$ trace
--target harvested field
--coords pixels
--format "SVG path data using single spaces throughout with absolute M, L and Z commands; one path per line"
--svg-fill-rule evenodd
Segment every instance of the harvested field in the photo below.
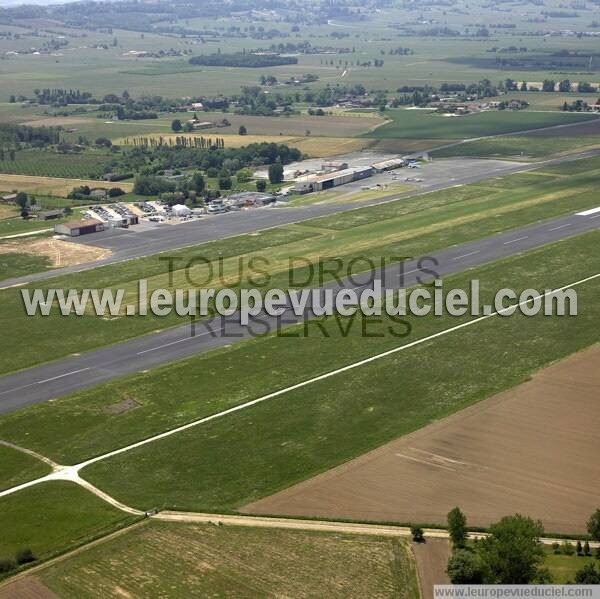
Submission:
M 446 572 L 446 568 L 450 554 L 450 548 L 449 541 L 445 539 L 436 539 L 428 538 L 425 543 L 413 543 L 412 546 L 415 557 L 421 591 L 423 599 L 428 599 L 433 597 L 433 589 L 434 585 L 445 584 L 451 584 Z
M 541 519 L 548 533 L 583 533 L 590 513 L 597 508 L 600 474 L 597 458 L 600 448 L 598 432 L 600 425 L 600 345 L 596 345 L 536 374 L 529 382 L 497 395 L 294 487 L 248 505 L 241 511 L 257 514 L 279 514 L 367 520 L 443 524 L 450 509 L 458 504 L 465 513 L 471 526 L 486 526 L 507 514 L 518 512 Z
M 206 129 L 207 134 L 214 132 L 218 135 L 236 133 L 242 124 L 246 127 L 249 135 L 278 135 L 293 136 L 304 135 L 307 130 L 311 131 L 313 135 L 351 137 L 369 132 L 377 126 L 385 123 L 387 121 L 376 114 L 370 114 L 368 119 L 352 115 L 318 116 L 311 116 L 307 114 L 289 117 L 269 117 L 215 113 L 199 113 L 199 120 L 216 121 L 226 116 L 231 123 L 231 127 Z
M 83 117 L 54 117 L 40 116 L 39 118 L 35 118 L 21 123 L 22 125 L 36 127 L 56 127 L 60 126 L 64 127 L 89 123 L 89 118 Z
M 29 576 L 15 581 L 5 586 L 0 588 L 0 599 L 58 599 L 59 596 L 50 590 L 35 576 Z
M 119 138 L 114 142 L 120 145 L 126 145 L 134 139 L 157 139 L 162 138 L 167 141 L 171 139 L 175 141 L 177 136 L 213 138 L 220 137 L 224 138 L 226 148 L 237 148 L 261 142 L 284 144 L 296 148 L 310 156 L 317 157 L 322 157 L 356 151 L 372 146 L 375 141 L 362 138 L 305 136 L 297 137 L 286 135 L 282 136 L 276 135 L 244 135 L 226 134 L 219 130 L 208 130 L 201 133 L 163 134 L 148 134 L 140 136 L 132 136 Z M 120 181 L 119 186 L 123 187 Z
M 52 267 L 60 267 L 76 265 L 102 259 L 110 255 L 112 251 L 97 247 L 72 243 L 58 239 L 48 238 L 33 239 L 29 238 L 23 238 L 12 241 L 8 241 L 0 244 L 0 256 L 4 254 L 27 254 L 35 256 L 47 257 Z
M 74 179 L 10 174 L 0 174 L 0 189 L 5 190 L 12 190 L 16 189 L 29 193 L 62 197 L 66 197 L 75 187 L 86 185 L 92 188 L 101 188 L 108 189 L 115 186 L 115 183 L 95 180 Z M 120 181 L 117 186 L 130 193 L 133 189 L 133 183 Z
M 75 555 L 43 570 L 39 576 L 48 587 L 63 597 L 224 597 L 396 597 L 400 599 L 414 599 L 416 595 L 415 561 L 405 540 L 348 534 L 336 534 L 226 526 L 151 522 Z

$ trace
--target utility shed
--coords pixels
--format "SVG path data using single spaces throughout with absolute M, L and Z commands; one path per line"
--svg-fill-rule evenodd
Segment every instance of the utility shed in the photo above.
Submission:
M 54 229 L 55 233 L 73 237 L 105 230 L 104 229 L 104 224 L 98 220 L 92 219 L 85 219 L 81 220 L 77 220 L 55 225 Z
M 60 218 L 63 216 L 63 212 L 60 210 L 51 210 L 47 211 L 39 211 L 37 214 L 39 220 L 43 220 L 43 221 Z

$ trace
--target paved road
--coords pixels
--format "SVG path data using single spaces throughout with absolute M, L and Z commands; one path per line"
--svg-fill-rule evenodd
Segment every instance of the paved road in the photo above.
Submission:
M 229 344 L 250 336 L 252 329 L 240 325 L 238 314 L 227 318 L 209 319 L 197 324 L 195 336 L 191 336 L 189 324 L 146 335 L 114 345 L 102 348 L 0 377 L 0 413 L 4 413 L 80 390 L 120 377 L 138 372 Z M 430 255 L 438 262 L 435 271 L 440 275 L 448 275 L 569 237 L 600 228 L 600 211 L 583 216 L 575 214 L 538 223 L 444 250 Z M 330 283 L 327 288 L 358 288 L 370 286 L 373 278 L 380 278 L 388 288 L 408 287 L 423 280 L 423 269 L 433 266 L 431 261 L 419 265 L 417 259 L 403 263 L 402 275 L 398 265 L 392 265 L 385 270 L 368 273 L 337 283 Z M 284 325 L 303 320 L 303 316 L 296 316 L 289 310 L 283 318 Z M 277 318 L 260 315 L 261 319 L 272 328 L 278 326 Z M 254 324 L 253 330 L 264 332 L 264 327 Z M 310 318 L 310 308 L 304 316 Z
M 374 200 L 341 204 L 321 204 L 292 208 L 266 208 L 211 216 L 199 221 L 174 225 L 165 225 L 141 232 L 135 232 L 135 227 L 128 230 L 117 230 L 87 235 L 83 238 L 73 240 L 74 243 L 85 243 L 113 250 L 113 254 L 107 258 L 83 265 L 72 266 L 0 281 L 0 288 L 43 280 L 59 275 L 86 270 L 100 266 L 228 237 L 364 207 L 377 205 L 411 197 L 423 193 L 481 181 L 487 178 L 518 172 L 524 172 L 555 164 L 600 155 L 600 149 L 573 154 L 568 157 L 529 164 L 495 160 L 455 159 L 440 161 L 433 164 L 444 164 L 443 176 L 424 183 L 419 190 L 386 196 Z M 425 168 L 422 176 L 430 179 Z

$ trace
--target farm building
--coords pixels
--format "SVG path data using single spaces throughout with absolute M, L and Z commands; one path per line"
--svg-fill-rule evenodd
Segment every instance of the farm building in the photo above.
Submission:
M 373 175 L 373 167 L 359 167 L 357 168 L 351 168 L 320 175 L 308 177 L 307 179 L 295 182 L 294 191 L 297 193 L 306 193 L 330 189 L 334 187 L 367 178 Z
M 379 173 L 400 168 L 406 165 L 406 161 L 401 158 L 395 158 L 376 163 L 372 165 L 373 170 L 378 173 Z
M 15 202 L 17 197 L 17 193 L 8 193 L 10 194 L 5 194 L 1 196 L 0 195 L 0 200 L 4 202 Z
M 98 220 L 92 219 L 83 219 L 55 225 L 54 229 L 55 233 L 73 237 L 105 230 L 104 229 L 104 224 Z

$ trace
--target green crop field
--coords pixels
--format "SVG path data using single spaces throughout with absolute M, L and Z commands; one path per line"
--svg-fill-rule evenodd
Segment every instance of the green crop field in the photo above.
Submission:
M 50 467 L 38 459 L 27 454 L 7 446 L 0 444 L 0 491 L 17 485 L 32 479 L 48 474 L 50 471 Z
M 152 522 L 133 529 L 108 542 L 85 551 L 40 573 L 41 580 L 48 588 L 61 596 L 74 596 L 100 599 L 111 595 L 118 586 L 122 595 L 137 597 L 144 595 L 150 586 L 154 596 L 169 596 L 176 587 L 180 596 L 246 597 L 269 596 L 299 596 L 320 596 L 350 598 L 393 596 L 399 599 L 414 599 L 419 593 L 413 554 L 405 540 L 343 534 L 332 534 L 177 523 Z
M 0 162 L 0 173 L 34 176 L 81 179 L 91 179 L 100 177 L 104 173 L 103 165 L 108 162 L 108 157 L 104 155 L 87 153 L 81 154 L 61 154 L 45 151 L 30 151 L 17 152 L 14 161 L 6 159 Z
M 545 174 L 518 176 L 497 178 L 477 184 L 421 195 L 371 208 L 365 208 L 289 226 L 192 247 L 177 253 L 183 258 L 170 282 L 163 262 L 158 255 L 52 279 L 37 286 L 42 289 L 53 287 L 76 288 L 112 287 L 125 289 L 125 300 L 137 298 L 137 279 L 147 278 L 150 289 L 188 286 L 184 274 L 185 258 L 200 255 L 210 260 L 223 256 L 223 281 L 211 281 L 217 288 L 227 283 L 236 285 L 238 257 L 262 256 L 267 258 L 273 285 L 288 288 L 289 256 L 303 256 L 316 261 L 321 257 L 335 255 L 348 259 L 358 255 L 374 259 L 424 255 L 456 243 L 467 242 L 522 225 L 596 206 L 598 173 L 593 161 L 581 161 L 581 174 L 558 178 Z M 0 348 L 3 372 L 19 369 L 23 363 L 33 364 L 186 322 L 174 315 L 102 319 L 91 314 L 66 319 L 54 312 L 48 317 L 28 317 L 24 313 L 19 289 L 0 290 L 0 322 L 5 332 L 15 340 L 10 348 Z M 190 275 L 198 280 L 206 279 L 206 267 L 200 264 L 191 268 Z M 36 336 L 35 353 L 30 341 L 33 329 Z
M 0 499 L 2 507 L 0 514 L 0 559 L 12 558 L 17 550 L 24 548 L 30 548 L 38 559 L 47 559 L 59 553 L 75 547 L 133 521 L 133 518 L 114 508 L 75 484 L 66 482 L 49 482 L 23 490 L 17 494 Z
M 559 125 L 572 124 L 592 120 L 599 118 L 587 114 L 522 111 L 492 111 L 453 117 L 447 117 L 432 111 L 402 109 L 386 111 L 386 116 L 391 118 L 391 122 L 377 128 L 372 132 L 364 135 L 381 139 L 397 138 L 418 139 L 463 139 L 511 133 Z

